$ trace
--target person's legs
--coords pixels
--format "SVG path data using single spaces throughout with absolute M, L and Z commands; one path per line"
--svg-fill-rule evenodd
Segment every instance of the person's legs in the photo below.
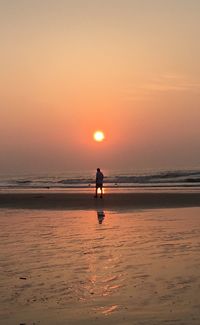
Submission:
M 102 198 L 103 190 L 102 189 L 102 185 L 100 188 L 101 193 L 100 198 Z
M 100 193 L 101 191 L 100 195 L 100 198 L 104 197 L 103 196 L 103 191 L 102 187 L 104 187 L 100 184 L 96 184 L 96 189 L 95 196 L 93 197 L 97 198 L 98 194 L 97 196 L 98 192 L 98 188 L 100 188 Z
M 95 195 L 94 197 L 97 198 L 97 196 L 98 186 L 96 184 L 96 188 Z

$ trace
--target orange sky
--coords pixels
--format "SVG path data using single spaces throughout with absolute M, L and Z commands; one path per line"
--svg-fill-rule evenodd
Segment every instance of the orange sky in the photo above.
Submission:
M 19 1 L 1 1 L 0 6 L 1 67 L 0 84 L 0 147 L 1 153 L 0 168 L 1 172 L 20 171 L 43 171 L 75 169 L 84 170 L 101 166 L 105 168 L 155 168 L 200 166 L 200 130 L 199 126 L 200 116 L 200 69 L 199 58 L 200 2 L 196 0 L 140 1 L 129 0 L 91 1 L 86 0 L 62 1 L 17 0 Z M 101 143 L 94 143 L 93 132 L 98 129 L 105 131 L 106 139 Z

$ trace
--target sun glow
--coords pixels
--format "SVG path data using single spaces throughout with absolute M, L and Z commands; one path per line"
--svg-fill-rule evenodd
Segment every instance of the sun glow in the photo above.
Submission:
M 103 141 L 105 137 L 103 132 L 101 131 L 96 131 L 93 136 L 95 141 L 99 142 Z

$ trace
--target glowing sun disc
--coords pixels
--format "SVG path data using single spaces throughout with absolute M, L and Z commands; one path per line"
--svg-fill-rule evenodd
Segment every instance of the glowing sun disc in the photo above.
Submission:
M 95 141 L 99 142 L 103 141 L 105 137 L 103 132 L 101 131 L 97 131 L 93 134 L 95 135 L 93 136 Z

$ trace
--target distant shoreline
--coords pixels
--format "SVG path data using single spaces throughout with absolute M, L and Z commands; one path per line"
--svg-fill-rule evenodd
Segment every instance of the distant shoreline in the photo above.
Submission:
M 25 209 L 41 209 L 64 210 L 64 209 L 71 210 L 96 210 L 100 209 L 105 210 L 120 210 L 141 209 L 164 208 L 193 207 L 200 207 L 200 193 L 166 193 L 148 192 L 140 193 L 106 193 L 102 199 L 94 199 L 93 194 L 83 193 L 0 193 L 0 208 Z

